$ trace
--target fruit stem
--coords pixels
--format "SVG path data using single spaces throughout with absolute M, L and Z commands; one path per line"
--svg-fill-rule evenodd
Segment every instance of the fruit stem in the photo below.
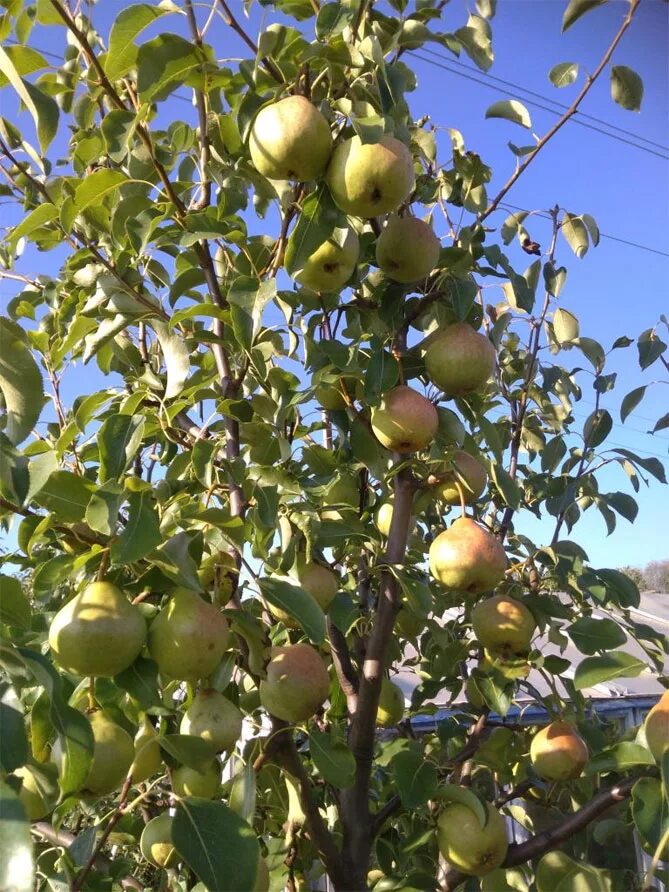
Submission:
M 96 707 L 95 686 L 95 676 L 89 676 L 88 693 L 88 701 L 89 711 L 93 711 Z
M 454 483 L 459 495 L 461 512 L 462 518 L 466 517 L 466 503 L 464 490 L 460 482 L 456 479 Z
M 103 581 L 109 564 L 110 552 L 109 548 L 105 548 L 102 553 L 101 560 L 98 570 L 97 575 L 97 581 Z

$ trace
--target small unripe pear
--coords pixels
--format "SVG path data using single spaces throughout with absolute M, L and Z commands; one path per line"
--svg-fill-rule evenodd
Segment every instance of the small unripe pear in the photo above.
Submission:
M 162 765 L 161 751 L 157 733 L 149 718 L 145 716 L 134 738 L 134 745 L 135 753 L 132 771 L 133 783 L 140 783 L 159 772 Z
M 270 714 L 280 719 L 294 723 L 306 720 L 323 704 L 329 694 L 329 676 L 324 662 L 316 650 L 307 644 L 297 644 L 271 648 L 270 660 L 266 668 L 266 678 L 260 681 L 260 699 L 263 706 Z
M 208 799 L 213 799 L 219 790 L 221 779 L 221 769 L 218 760 L 213 760 L 205 765 L 199 770 L 183 765 L 173 770 L 172 775 L 172 788 L 175 794 L 182 797 L 192 796 Z
M 94 741 L 93 756 L 87 777 L 83 785 L 83 791 L 99 796 L 111 793 L 119 787 L 127 775 L 134 757 L 134 746 L 132 738 L 124 729 L 114 722 L 103 712 L 98 710 L 88 716 L 92 728 Z
M 408 198 L 415 186 L 415 174 L 412 156 L 408 148 L 400 140 L 386 134 L 377 144 L 363 144 L 359 137 L 355 136 L 338 144 L 333 152 L 326 174 L 326 180 L 334 201 L 344 213 L 363 218 L 370 218 L 394 211 Z
M 400 283 L 407 284 L 423 279 L 433 270 L 438 261 L 441 247 L 440 242 L 430 226 L 420 219 L 411 216 L 399 217 L 394 215 L 389 218 L 376 243 L 376 263 L 387 277 Z
M 492 589 L 503 579 L 507 565 L 506 555 L 502 544 L 494 535 L 470 518 L 464 517 L 454 521 L 449 528 L 437 536 L 432 543 L 429 550 L 429 563 L 431 575 L 448 590 L 457 590 L 477 594 L 481 594 Z
M 13 770 L 13 774 L 22 780 L 21 788 L 18 794 L 18 797 L 25 810 L 28 820 L 32 822 L 43 819 L 49 814 L 52 809 L 47 802 L 41 792 L 30 769 L 24 766 Z
M 499 867 L 503 862 L 507 852 L 508 840 L 506 824 L 502 815 L 490 803 L 486 803 L 488 816 L 485 827 L 481 827 L 478 817 L 473 810 L 463 804 L 455 802 L 446 807 L 438 819 L 437 834 L 438 847 L 444 858 L 454 867 L 470 876 L 484 876 Z
M 657 762 L 661 761 L 665 749 L 669 744 L 669 691 L 666 691 L 655 705 L 651 709 L 646 717 L 644 725 L 647 744 Z
M 241 734 L 243 717 L 239 709 L 220 693 L 214 690 L 201 690 L 194 698 L 191 704 L 186 711 L 180 723 L 180 733 L 198 736 L 212 743 L 217 752 L 223 751 L 232 752 Z
M 449 505 L 460 505 L 460 493 L 458 485 L 461 489 L 465 504 L 470 504 L 478 498 L 486 487 L 488 478 L 486 470 L 478 460 L 463 450 L 457 450 L 453 456 L 452 469 L 448 471 L 444 475 L 440 475 L 441 479 L 437 486 L 437 490 L 441 498 Z
M 410 453 L 424 448 L 430 444 L 436 435 L 438 426 L 438 414 L 433 404 L 418 392 L 405 385 L 399 385 L 385 394 L 380 405 L 372 410 L 371 423 L 373 432 L 381 444 L 393 452 Z
M 165 812 L 147 822 L 140 838 L 140 849 L 144 858 L 157 867 L 168 868 L 175 866 L 179 861 L 179 855 L 174 846 L 171 832 L 173 817 L 169 813 Z
M 168 603 L 160 612 L 151 625 L 149 632 L 149 652 L 158 665 L 160 674 L 168 677 L 194 681 L 209 676 L 219 663 L 228 645 L 228 623 L 218 608 L 202 599 L 198 594 L 185 589 L 178 589 L 173 594 Z
M 384 677 L 382 681 L 381 691 L 378 706 L 376 720 L 377 726 L 384 728 L 392 727 L 398 724 L 404 716 L 404 695 L 400 687 Z
M 529 650 L 531 640 L 536 629 L 536 625 L 533 615 L 522 602 L 502 595 L 484 599 L 472 611 L 472 626 L 477 639 L 481 645 L 495 655 L 509 655 L 525 653 Z
M 299 583 L 314 599 L 325 613 L 328 609 L 340 589 L 340 581 L 338 575 L 328 568 L 312 561 L 298 567 L 297 576 Z
M 357 235 L 349 226 L 342 241 L 332 237 L 323 242 L 306 260 L 302 268 L 295 273 L 294 277 L 299 284 L 316 292 L 326 292 L 339 291 L 348 281 L 352 275 L 359 257 L 359 240 Z
M 253 123 L 249 139 L 250 154 L 256 169 L 269 179 L 308 181 L 320 178 L 324 172 L 332 151 L 332 141 L 329 125 L 323 116 L 309 100 L 296 94 L 266 106 L 259 111 Z
M 79 676 L 115 676 L 132 664 L 139 654 L 146 639 L 146 623 L 139 609 L 130 602 L 121 590 L 109 582 L 99 581 L 90 584 L 79 594 L 61 608 L 52 620 L 49 632 L 49 643 L 55 662 L 62 668 Z
M 425 364 L 429 379 L 448 396 L 459 396 L 480 389 L 488 382 L 495 368 L 496 354 L 494 347 L 486 336 L 476 331 L 466 323 L 457 323 L 447 327 L 431 340 L 425 355 Z
M 562 781 L 579 777 L 588 759 L 589 755 L 587 746 L 574 727 L 566 722 L 553 722 L 538 731 L 532 739 L 530 750 L 530 756 L 533 767 L 540 777 L 548 781 Z

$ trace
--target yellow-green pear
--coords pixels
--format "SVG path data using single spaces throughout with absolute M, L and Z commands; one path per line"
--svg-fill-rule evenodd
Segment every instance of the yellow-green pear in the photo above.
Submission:
M 133 761 L 135 753 L 133 739 L 123 728 L 114 722 L 102 711 L 97 710 L 88 716 L 92 728 L 94 741 L 93 756 L 87 777 L 83 785 L 82 792 L 99 796 L 109 794 L 120 787 L 127 775 Z
M 363 144 L 359 137 L 355 136 L 340 143 L 334 149 L 326 174 L 326 181 L 335 202 L 344 213 L 363 218 L 371 218 L 394 211 L 408 198 L 415 186 L 415 172 L 411 153 L 404 143 L 389 135 L 385 135 L 378 143 Z
M 503 817 L 490 803 L 486 803 L 487 809 L 487 822 L 482 828 L 476 813 L 466 805 L 454 801 L 446 807 L 438 819 L 437 832 L 438 847 L 442 855 L 453 867 L 470 876 L 484 876 L 499 867 L 505 859 L 508 846 L 508 837 L 506 825 Z
M 52 810 L 52 808 L 42 794 L 36 782 L 33 774 L 27 766 L 23 766 L 13 770 L 13 774 L 21 779 L 22 782 L 18 797 L 25 810 L 28 820 L 32 822 L 45 818 Z
M 326 410 L 344 410 L 348 405 L 344 396 L 341 385 L 345 386 L 348 395 L 351 401 L 362 399 L 363 393 L 363 387 L 361 382 L 357 378 L 346 376 L 342 376 L 340 382 L 326 383 L 319 384 L 315 389 L 314 396 L 322 408 Z
M 161 675 L 171 678 L 194 681 L 209 676 L 219 663 L 227 647 L 229 634 L 228 623 L 218 608 L 202 599 L 199 595 L 186 589 L 178 589 L 173 594 L 168 603 L 155 618 L 149 630 L 149 653 L 158 665 Z
M 508 656 L 527 652 L 536 629 L 536 623 L 530 610 L 521 602 L 507 596 L 499 595 L 482 600 L 473 610 L 471 618 L 474 632 L 479 643 L 494 655 Z
M 221 780 L 221 770 L 219 762 L 215 759 L 204 765 L 199 770 L 183 765 L 173 770 L 172 775 L 172 788 L 175 794 L 182 797 L 190 796 L 211 799 L 215 797 L 219 789 Z
M 486 470 L 478 460 L 463 450 L 457 450 L 454 454 L 450 468 L 441 474 L 437 489 L 440 497 L 449 505 L 460 505 L 460 486 L 465 504 L 470 504 L 478 498 L 486 487 L 488 478 Z
M 392 521 L 393 511 L 393 502 L 391 501 L 382 502 L 375 511 L 374 518 L 376 526 L 382 536 L 386 537 L 389 535 Z M 413 515 L 410 520 L 410 532 L 413 531 L 416 525 L 416 519 Z
M 589 754 L 587 746 L 575 728 L 567 722 L 555 721 L 540 729 L 532 739 L 530 750 L 531 762 L 538 775 L 546 781 L 562 781 L 579 777 L 588 760 Z
M 329 678 L 327 669 L 321 657 L 314 648 L 306 644 L 296 644 L 282 647 L 273 647 L 270 652 L 270 660 L 266 667 L 266 678 L 260 681 L 260 699 L 263 706 L 269 713 L 277 718 L 293 723 L 301 722 L 311 717 L 327 698 L 329 691 Z
M 425 278 L 434 268 L 438 261 L 441 247 L 440 242 L 429 224 L 413 216 L 400 217 L 396 215 L 391 215 L 376 242 L 376 263 L 388 278 L 403 284 L 408 284 Z
M 213 593 L 213 599 L 215 603 L 222 607 L 226 606 L 238 585 L 239 577 L 239 569 L 232 553 L 225 551 L 219 551 L 206 557 L 203 561 L 198 572 L 198 577 L 203 588 Z
M 372 431 L 382 445 L 392 451 L 402 453 L 411 453 L 424 448 L 430 444 L 436 435 L 438 426 L 438 414 L 433 404 L 421 394 L 406 385 L 399 385 L 386 393 L 383 397 L 380 405 L 372 410 L 371 421 Z
M 181 860 L 172 840 L 172 829 L 173 817 L 168 812 L 164 812 L 150 820 L 145 826 L 140 839 L 140 849 L 144 858 L 157 867 L 168 868 L 175 866 Z
M 336 230 L 334 234 L 324 242 L 307 258 L 302 267 L 295 273 L 294 277 L 299 284 L 316 292 L 325 292 L 338 291 L 347 283 L 354 271 L 359 255 L 359 240 L 357 234 L 348 226 L 345 230 Z
M 326 613 L 340 588 L 340 580 L 337 574 L 328 568 L 311 560 L 298 567 L 297 578 L 299 583 L 314 599 Z
M 661 761 L 665 749 L 669 744 L 669 691 L 665 691 L 658 702 L 651 709 L 645 719 L 644 726 L 647 744 L 657 762 Z
M 450 325 L 431 340 L 425 354 L 425 365 L 429 379 L 448 396 L 459 396 L 480 389 L 487 383 L 494 371 L 496 359 L 496 352 L 494 346 L 486 336 L 476 331 L 465 322 Z
M 215 690 L 202 690 L 197 693 L 192 702 L 184 714 L 180 724 L 180 734 L 198 736 L 212 743 L 217 752 L 223 751 L 232 752 L 241 734 L 243 717 L 239 709 L 220 693 Z
M 384 677 L 382 681 L 381 689 L 376 719 L 377 726 L 384 728 L 393 727 L 401 721 L 404 716 L 405 705 L 403 692 L 400 687 Z
M 135 754 L 132 769 L 133 783 L 140 783 L 159 772 L 162 766 L 162 758 L 158 735 L 148 716 L 144 716 L 134 739 L 134 748 Z
M 302 96 L 296 95 L 284 98 L 261 109 L 254 120 L 249 137 L 249 147 L 252 160 L 257 170 L 269 179 L 308 181 L 320 178 L 324 172 L 332 150 L 332 140 L 329 125 L 323 116 L 309 100 Z
M 504 578 L 507 562 L 505 551 L 498 538 L 470 518 L 464 517 L 454 521 L 449 528 L 437 536 L 432 543 L 429 550 L 429 564 L 431 575 L 448 590 L 456 590 L 477 594 L 481 594 L 492 589 Z
M 54 660 L 64 670 L 80 676 L 115 676 L 131 665 L 140 653 L 146 639 L 146 623 L 139 609 L 133 605 L 119 588 L 109 582 L 98 581 L 92 583 L 61 608 L 52 620 L 49 632 L 49 643 Z

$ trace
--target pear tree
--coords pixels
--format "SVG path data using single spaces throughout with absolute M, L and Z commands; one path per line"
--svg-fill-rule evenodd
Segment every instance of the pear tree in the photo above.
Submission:
M 261 0 L 260 7 L 224 0 L 70 4 L 63 0 L 3 0 L 0 21 L 0 199 L 4 207 L 0 275 L 11 294 L 0 314 L 0 600 L 0 888 L 16 890 L 187 889 L 233 892 L 322 888 L 325 876 L 335 891 L 651 889 L 667 843 L 669 707 L 664 696 L 642 727 L 623 731 L 591 710 L 587 691 L 604 682 L 648 673 L 665 684 L 666 639 L 634 616 L 640 591 L 628 575 L 592 564 L 578 527 L 584 512 L 600 513 L 604 532 L 635 518 L 640 487 L 667 483 L 662 462 L 611 443 L 619 351 L 634 348 L 649 382 L 621 397 L 623 423 L 669 363 L 666 317 L 605 345 L 579 326 L 566 269 L 600 241 L 597 223 L 584 207 L 503 211 L 506 196 L 601 81 L 610 76 L 614 101 L 637 110 L 644 87 L 634 70 L 615 61 L 619 41 L 635 25 L 639 0 L 619 4 L 617 31 L 587 76 L 572 62 L 551 69 L 554 86 L 573 85 L 575 100 L 544 135 L 534 135 L 528 110 L 517 100 L 498 100 L 486 115 L 529 128 L 495 189 L 486 159 L 416 101 L 415 51 L 428 44 L 487 70 L 493 62 L 494 0 L 448 6 L 437 0 Z M 568 0 L 562 29 L 587 28 L 592 0 Z M 526 535 L 526 517 L 543 517 L 541 540 Z M 523 719 L 527 705 L 539 707 L 544 728 Z M 649 854 L 648 876 L 638 875 L 636 849 Z M 567 646 L 583 656 L 571 675 Z M 607 491 L 613 468 L 621 489 Z M 514 823 L 526 841 L 511 842 Z

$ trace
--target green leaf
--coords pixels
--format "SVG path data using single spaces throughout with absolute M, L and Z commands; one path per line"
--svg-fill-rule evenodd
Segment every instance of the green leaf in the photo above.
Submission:
M 251 822 L 255 814 L 257 789 L 256 776 L 252 763 L 248 761 L 245 765 L 240 761 L 239 766 L 233 777 L 229 795 L 228 804 L 231 810 L 237 814 L 243 820 Z
M 551 82 L 555 87 L 561 88 L 573 84 L 577 79 L 579 68 L 579 63 L 565 62 L 556 65 L 552 67 L 548 75 Z
M 607 0 L 569 0 L 568 5 L 563 15 L 562 24 L 562 32 L 564 32 L 574 24 L 580 18 L 592 9 L 603 4 Z
M 666 413 L 656 422 L 651 432 L 653 434 L 657 432 L 665 429 L 669 427 L 669 413 Z
M 104 484 L 110 481 L 119 481 L 134 459 L 142 439 L 145 422 L 144 415 L 112 415 L 104 422 L 99 431 L 97 439 L 100 459 L 99 481 Z
M 394 756 L 390 764 L 392 774 L 404 808 L 416 808 L 421 806 L 436 795 L 439 787 L 437 772 L 435 766 L 426 760 L 422 752 L 412 751 L 403 751 Z
M 25 629 L 30 628 L 31 607 L 28 599 L 22 589 L 19 579 L 0 573 L 0 621 L 16 628 Z
M 511 477 L 501 463 L 496 462 L 492 462 L 491 467 L 491 473 L 492 479 L 507 505 L 515 510 L 519 508 L 522 502 L 523 492 L 521 488 Z
M 643 95 L 643 83 L 641 77 L 633 70 L 626 66 L 614 65 L 611 68 L 611 95 L 614 101 L 626 110 L 640 111 Z
M 597 619 L 590 617 L 581 617 L 565 629 L 568 633 L 580 651 L 586 654 L 594 654 L 598 651 L 612 650 L 625 644 L 626 636 L 622 628 L 614 621 L 610 619 Z
M 121 171 L 104 168 L 94 172 L 83 180 L 76 190 L 74 198 L 74 206 L 75 214 L 80 213 L 92 205 L 99 205 L 105 197 L 125 183 L 129 182 L 128 178 Z
M 356 768 L 355 759 L 350 749 L 342 739 L 332 739 L 331 734 L 312 730 L 309 735 L 311 757 L 317 770 L 326 781 L 339 789 L 346 788 L 353 783 Z
M 579 323 L 577 317 L 570 312 L 562 308 L 558 308 L 554 313 L 553 324 L 554 331 L 557 342 L 561 345 L 574 340 L 579 337 Z
M 530 114 L 525 106 L 517 100 L 501 100 L 491 105 L 486 111 L 485 118 L 503 118 L 524 127 L 528 129 L 532 127 Z
M 123 690 L 129 693 L 138 703 L 141 708 L 145 710 L 151 707 L 162 706 L 162 701 L 158 679 L 158 671 L 157 664 L 152 660 L 140 656 L 126 669 L 114 678 L 115 684 Z
M 326 241 L 332 236 L 336 227 L 341 226 L 345 219 L 333 202 L 329 192 L 325 186 L 322 186 L 305 198 L 299 218 L 288 240 L 285 257 L 285 268 L 288 275 L 293 276 L 301 270 L 309 257 Z
M 600 581 L 604 583 L 607 591 L 607 597 L 612 599 L 622 607 L 626 608 L 639 606 L 640 600 L 639 590 L 635 582 L 626 574 L 614 569 L 605 568 L 596 570 L 596 574 Z
M 167 371 L 167 383 L 165 392 L 163 396 L 164 399 L 172 399 L 180 394 L 188 378 L 190 367 L 190 352 L 183 337 L 178 332 L 171 330 L 167 323 L 155 320 L 152 324 L 157 336 L 163 355 Z
M 584 770 L 585 774 L 590 776 L 607 771 L 624 771 L 639 765 L 654 765 L 655 761 L 651 752 L 645 747 L 629 741 L 622 741 L 596 754 L 590 759 Z
M 215 758 L 215 751 L 213 745 L 205 739 L 193 735 L 167 734 L 156 738 L 162 750 L 179 764 L 184 765 L 197 771 L 201 770 Z
M 0 780 L 0 889 L 16 892 L 33 892 L 34 871 L 33 844 L 30 831 L 30 824 L 17 794 L 4 780 Z
M 563 266 L 556 268 L 552 263 L 548 262 L 544 265 L 543 272 L 546 289 L 553 297 L 559 297 L 562 289 L 566 281 L 567 275 L 567 269 Z
M 621 403 L 620 416 L 622 422 L 624 423 L 627 418 L 641 402 L 645 394 L 646 386 L 641 386 L 629 392 L 624 398 Z
M 252 828 L 222 802 L 189 797 L 178 803 L 172 827 L 172 839 L 177 850 L 202 883 L 209 889 L 218 892 L 254 892 L 260 850 L 257 838 Z
M 545 854 L 538 863 L 536 871 L 536 892 L 612 892 L 612 886 L 607 872 L 594 867 L 582 860 L 576 861 L 560 850 L 555 850 Z
M 373 405 L 378 403 L 382 395 L 392 388 L 398 383 L 400 370 L 397 359 L 388 351 L 380 349 L 372 353 L 365 375 L 364 390 L 364 395 L 366 403 Z
M 27 437 L 36 424 L 41 412 L 44 397 L 41 373 L 26 343 L 25 335 L 19 326 L 4 317 L 0 317 L 0 391 L 3 398 L 5 410 L 5 435 L 15 446 Z
M 165 33 L 140 46 L 137 58 L 137 85 L 140 101 L 147 102 L 162 98 L 177 86 L 183 83 L 193 69 L 201 66 L 205 60 L 202 52 L 192 43 L 175 34 Z
M 129 143 L 135 127 L 137 119 L 134 112 L 122 109 L 113 109 L 104 116 L 101 125 L 101 130 L 108 154 L 112 161 L 119 163 L 125 158 L 129 150 Z
M 4 702 L 0 701 L 0 727 L 3 731 L 0 735 L 0 771 L 11 772 L 25 764 L 29 754 L 28 742 L 25 729 L 23 713 Z
M 602 444 L 611 432 L 613 421 L 608 411 L 604 409 L 598 409 L 591 413 L 584 423 L 583 434 L 584 442 L 588 448 L 594 448 Z
M 148 4 L 137 4 L 122 10 L 115 20 L 111 30 L 109 41 L 109 50 L 106 57 L 105 70 L 107 75 L 111 81 L 121 78 L 134 66 L 137 58 L 138 48 L 133 42 L 136 36 L 150 24 L 170 10 L 156 6 L 152 6 Z
M 85 519 L 86 524 L 93 530 L 107 536 L 111 536 L 117 528 L 119 512 L 124 496 L 121 486 L 114 484 L 110 484 L 105 487 L 98 487 L 92 495 L 86 510 Z
M 664 833 L 669 826 L 669 814 L 664 799 L 660 780 L 653 778 L 640 778 L 632 789 L 632 815 L 634 823 L 642 842 L 648 850 L 652 852 L 656 850 Z
M 123 565 L 132 563 L 146 556 L 159 546 L 164 539 L 160 531 L 159 518 L 153 502 L 152 490 L 143 488 L 139 491 L 131 493 L 129 497 L 129 510 L 127 523 L 118 539 L 113 542 L 111 549 L 111 562 L 116 565 Z
M 57 25 L 64 26 L 65 22 L 56 10 L 51 0 L 37 0 L 36 7 L 36 18 L 39 23 L 45 25 Z
M 577 667 L 575 672 L 574 683 L 577 690 L 593 687 L 604 682 L 619 678 L 629 678 L 637 676 L 646 669 L 646 662 L 627 653 L 615 651 L 604 655 L 589 657 L 582 661 Z
M 44 154 L 56 132 L 59 114 L 57 105 L 54 100 L 28 81 L 22 78 L 16 66 L 15 61 L 1 45 L 0 47 L 0 73 L 13 88 L 30 113 L 36 125 L 41 150 Z
M 585 256 L 589 247 L 589 243 L 588 230 L 581 217 L 565 212 L 561 227 L 562 234 L 570 247 L 578 258 L 581 259 Z
M 9 250 L 13 253 L 19 240 L 29 236 L 35 231 L 58 217 L 58 210 L 53 204 L 45 203 L 38 206 L 23 218 L 21 222 L 11 231 L 7 239 Z
M 274 577 L 259 578 L 259 584 L 263 597 L 271 604 L 286 612 L 298 622 L 312 642 L 319 644 L 323 642 L 325 635 L 325 617 L 321 608 L 312 596 L 301 587 L 288 580 Z
M 639 336 L 637 344 L 640 369 L 644 370 L 654 363 L 664 352 L 668 346 L 658 337 L 654 330 L 648 329 Z
M 487 814 L 485 809 L 477 795 L 470 789 L 453 784 L 443 784 L 439 786 L 438 797 L 439 801 L 450 802 L 455 802 L 463 805 L 473 811 L 482 829 L 487 824 Z
M 95 486 L 92 482 L 70 472 L 59 470 L 52 473 L 46 483 L 35 497 L 35 502 L 54 514 L 58 520 L 70 523 L 75 523 L 83 520 L 91 495 L 95 490 Z

